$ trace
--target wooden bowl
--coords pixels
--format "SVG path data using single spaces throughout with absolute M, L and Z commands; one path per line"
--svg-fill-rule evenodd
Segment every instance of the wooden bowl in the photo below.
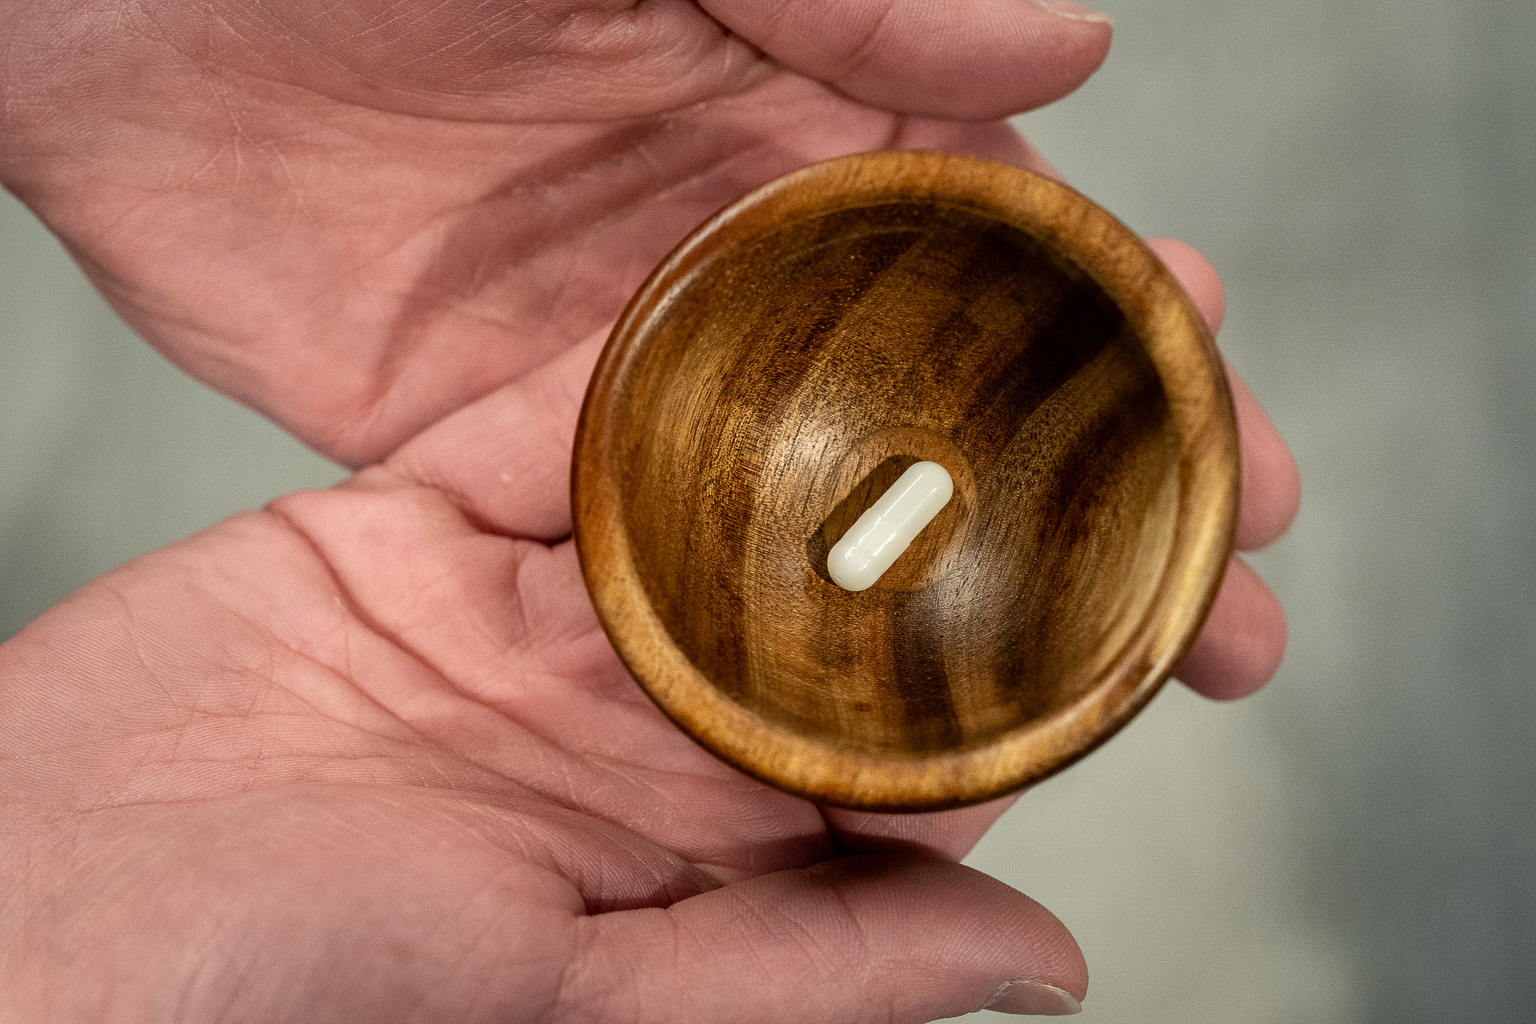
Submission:
M 927 152 L 866 154 L 820 163 L 768 184 L 705 222 L 650 275 L 616 325 L 591 380 L 577 434 L 572 475 L 575 530 L 584 576 L 601 622 L 628 668 L 663 711 L 700 743 L 733 765 L 780 788 L 830 805 L 883 810 L 938 809 L 992 798 L 1058 770 L 1109 737 L 1151 699 L 1200 629 L 1231 555 L 1239 489 L 1239 450 L 1233 408 L 1220 360 L 1203 320 L 1161 261 L 1127 228 L 1071 188 L 1011 166 Z M 954 497 L 873 588 L 849 593 L 827 577 L 826 551 L 903 470 L 920 459 L 941 463 L 954 479 Z

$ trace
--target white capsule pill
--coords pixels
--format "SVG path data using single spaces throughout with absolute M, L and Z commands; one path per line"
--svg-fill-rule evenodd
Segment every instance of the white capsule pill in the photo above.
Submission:
M 949 473 L 938 463 L 924 461 L 912 465 L 857 521 L 828 553 L 827 570 L 834 582 L 848 591 L 862 591 L 873 585 L 890 567 L 951 498 L 954 487 Z

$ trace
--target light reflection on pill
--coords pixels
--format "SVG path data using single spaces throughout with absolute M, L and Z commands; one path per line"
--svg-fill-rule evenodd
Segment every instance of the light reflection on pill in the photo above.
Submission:
M 908 547 L 912 541 L 950 500 L 953 492 L 952 479 L 943 466 L 925 460 L 912 465 L 857 521 L 829 551 L 826 569 L 834 582 L 848 591 L 862 591 L 873 585 Z

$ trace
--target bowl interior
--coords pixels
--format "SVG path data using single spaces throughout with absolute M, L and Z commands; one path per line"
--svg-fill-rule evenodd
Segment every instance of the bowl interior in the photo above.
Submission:
M 896 201 L 817 214 L 733 246 L 698 268 L 671 296 L 632 369 L 632 396 L 619 414 L 618 434 L 626 438 L 623 517 L 639 579 L 669 637 L 692 664 L 736 703 L 789 729 L 867 751 L 940 751 L 978 745 L 1069 705 L 1092 686 L 1125 643 L 1155 595 L 1174 531 L 1178 502 L 1179 434 L 1156 368 L 1115 302 L 1062 252 L 1019 228 L 964 207 Z M 910 463 L 924 459 L 939 462 L 956 481 L 955 498 L 879 582 L 864 593 L 844 592 L 825 575 L 826 550 Z
M 1114 733 L 1153 695 L 1203 624 L 1231 552 L 1238 483 L 1237 428 L 1219 357 L 1198 313 L 1157 257 L 1123 225 L 1070 188 L 1015 168 L 933 153 L 882 153 L 830 160 L 769 184 L 706 222 L 661 264 L 631 301 L 597 364 L 578 428 L 572 478 L 575 531 L 585 579 L 601 622 L 627 666 L 659 706 L 697 740 L 736 765 L 792 792 L 852 808 L 917 810 L 984 800 L 1059 769 Z M 954 479 L 954 497 L 871 589 L 842 590 L 825 573 L 826 551 L 911 463 L 943 464 Z

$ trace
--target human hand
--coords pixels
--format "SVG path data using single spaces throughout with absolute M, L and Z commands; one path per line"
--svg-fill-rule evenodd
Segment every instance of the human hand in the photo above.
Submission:
M 998 117 L 1068 92 L 1103 59 L 1108 28 L 1010 0 L 979 3 L 960 16 L 926 4 L 642 4 L 404 4 L 311 12 L 300 5 L 34 5 L 9 11 L 0 81 L 0 175 L 53 226 L 127 319 L 173 360 L 362 472 L 335 490 L 291 495 L 117 571 L 64 602 L 0 650 L 0 887 L 0 1007 L 26 1020 L 916 1020 L 973 1010 L 1011 979 L 1083 993 L 1087 974 L 1069 934 L 1028 898 L 956 864 L 1003 805 L 915 817 L 824 811 L 740 776 L 687 741 L 638 693 L 592 618 L 570 543 L 566 477 L 575 414 L 596 351 L 628 293 L 689 227 L 755 185 L 814 159 L 882 146 L 943 148 L 1045 167 Z M 1183 673 L 1202 692 L 1235 696 L 1268 678 L 1283 642 L 1283 619 L 1257 578 L 1235 568 Z M 1238 388 L 1246 457 L 1242 542 L 1272 538 L 1294 511 L 1294 471 L 1272 428 Z M 1220 285 L 1199 256 L 1170 242 L 1158 248 L 1213 322 L 1220 317 Z M 1050 988 L 1017 986 L 1003 1004 L 1055 999 Z

